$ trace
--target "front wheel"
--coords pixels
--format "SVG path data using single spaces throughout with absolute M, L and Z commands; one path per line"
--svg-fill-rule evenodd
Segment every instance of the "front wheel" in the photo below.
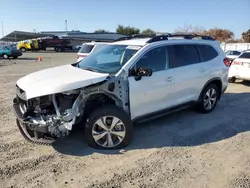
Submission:
M 217 104 L 220 93 L 218 92 L 220 92 L 216 84 L 210 84 L 205 88 L 200 97 L 198 105 L 198 111 L 202 112 L 203 113 L 208 113 L 212 111 L 213 111 Z
M 133 135 L 133 124 L 128 115 L 124 110 L 116 106 L 105 106 L 99 108 L 91 113 L 88 118 L 86 122 L 85 131 L 85 137 L 88 144 L 91 147 L 99 149 L 114 149 L 123 148 L 127 146 L 131 142 Z
M 4 59 L 8 59 L 10 57 L 6 54 L 4 54 L 3 57 Z

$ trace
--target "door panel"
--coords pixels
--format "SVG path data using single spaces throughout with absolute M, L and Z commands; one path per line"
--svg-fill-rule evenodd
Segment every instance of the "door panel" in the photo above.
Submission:
M 197 100 L 203 87 L 208 80 L 210 74 L 210 70 L 207 63 L 202 63 L 202 62 L 197 46 L 193 44 L 183 44 L 181 45 L 172 45 L 172 50 L 174 58 L 174 64 L 173 64 L 175 71 L 175 100 L 177 105 L 188 102 L 192 101 Z
M 208 80 L 209 74 L 209 69 L 202 63 L 197 63 L 199 64 L 194 64 L 189 66 L 179 67 L 175 69 L 175 96 L 176 104 L 180 104 L 188 102 L 197 100 L 202 89 Z
M 173 101 L 174 93 L 173 94 L 174 88 L 175 74 L 173 68 L 168 70 L 158 71 L 154 73 L 149 77 L 142 77 L 142 79 L 137 81 L 132 77 L 128 77 L 129 85 L 129 92 L 130 104 L 131 118 L 134 119 L 134 118 L 167 108 L 173 105 Z

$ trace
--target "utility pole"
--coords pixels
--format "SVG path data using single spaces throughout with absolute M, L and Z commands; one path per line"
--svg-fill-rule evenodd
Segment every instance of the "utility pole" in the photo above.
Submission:
M 4 32 L 3 21 L 1 22 L 2 30 L 2 37 L 4 37 Z
M 66 32 L 68 32 L 67 19 L 65 21 L 65 28 Z

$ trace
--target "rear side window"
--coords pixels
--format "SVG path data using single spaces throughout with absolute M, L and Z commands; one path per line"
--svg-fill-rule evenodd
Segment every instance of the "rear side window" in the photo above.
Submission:
M 193 64 L 201 62 L 200 61 L 200 60 L 198 52 L 196 45 L 191 45 L 187 44 L 185 45 L 174 45 L 172 46 L 174 58 L 174 63 L 175 61 L 174 67 L 179 67 Z
M 233 55 L 240 55 L 241 53 L 237 51 L 233 51 Z
M 243 58 L 250 59 L 250 52 L 244 52 L 246 53 L 242 53 L 238 58 Z
M 207 45 L 198 45 L 202 58 L 203 61 L 208 61 L 213 59 L 218 56 L 218 52 L 211 46 Z
M 95 45 L 90 45 L 84 44 L 83 46 L 82 44 L 81 50 L 80 48 L 79 53 L 90 53 L 92 50 L 94 46 Z

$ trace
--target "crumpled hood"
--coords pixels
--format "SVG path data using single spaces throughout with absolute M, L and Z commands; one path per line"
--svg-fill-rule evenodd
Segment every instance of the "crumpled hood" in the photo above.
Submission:
M 56 67 L 43 70 L 32 73 L 21 78 L 17 82 L 18 87 L 25 91 L 27 99 L 52 94 L 63 92 L 84 87 L 93 84 L 103 81 L 107 78 L 108 74 L 104 73 L 99 73 L 90 71 L 75 67 L 71 65 L 64 65 L 62 66 Z

